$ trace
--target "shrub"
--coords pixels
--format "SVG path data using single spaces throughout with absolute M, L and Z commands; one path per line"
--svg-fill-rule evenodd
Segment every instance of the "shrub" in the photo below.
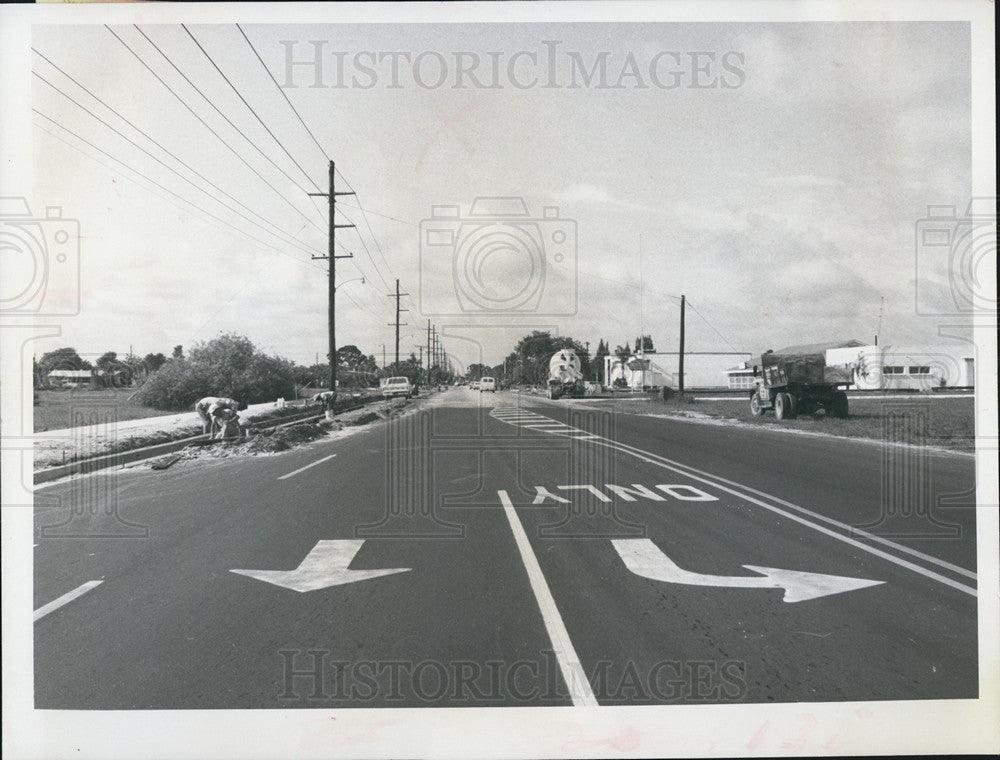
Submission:
M 208 396 L 226 396 L 248 404 L 271 401 L 277 397 L 294 397 L 294 376 L 292 363 L 282 358 L 269 356 L 256 349 L 249 339 L 235 335 L 225 335 L 205 343 L 199 344 L 192 348 L 187 358 L 177 357 L 171 359 L 149 377 L 137 394 L 140 404 L 163 410 L 179 410 L 190 409 L 198 399 Z

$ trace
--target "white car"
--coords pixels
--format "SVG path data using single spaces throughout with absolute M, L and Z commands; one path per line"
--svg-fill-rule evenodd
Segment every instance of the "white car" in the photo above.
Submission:
M 480 392 L 490 391 L 496 393 L 496 386 L 495 379 L 491 377 L 483 377 L 479 382 L 479 388 Z
M 398 396 L 403 396 L 411 399 L 414 394 L 414 387 L 406 376 L 388 378 L 382 387 L 382 394 L 384 398 L 390 398 Z

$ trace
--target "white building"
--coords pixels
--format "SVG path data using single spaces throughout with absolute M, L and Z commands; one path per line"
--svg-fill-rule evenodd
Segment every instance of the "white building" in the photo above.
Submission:
M 606 384 L 611 386 L 617 378 L 624 378 L 628 387 L 637 390 L 654 387 L 679 388 L 679 352 L 640 352 L 631 358 L 624 367 L 615 355 L 604 356 Z M 684 353 L 684 385 L 686 390 L 701 388 L 718 388 L 723 385 L 726 368 L 737 362 L 742 362 L 751 357 L 749 353 L 698 352 Z
M 904 389 L 927 390 L 938 387 L 973 387 L 975 383 L 975 367 L 971 347 L 958 345 L 920 346 L 900 344 L 879 346 L 871 345 L 852 348 L 831 349 L 826 352 L 826 363 L 832 366 L 854 365 L 855 369 L 855 389 Z
M 850 371 L 856 380 L 849 388 L 865 390 L 896 389 L 930 390 L 937 387 L 972 387 L 975 383 L 974 359 L 970 347 L 959 345 L 922 346 L 904 345 L 865 345 L 857 340 L 787 347 L 774 352 L 778 354 L 795 354 L 824 353 L 827 366 L 844 368 Z M 729 388 L 753 388 L 754 378 L 750 362 L 743 362 L 724 371 Z

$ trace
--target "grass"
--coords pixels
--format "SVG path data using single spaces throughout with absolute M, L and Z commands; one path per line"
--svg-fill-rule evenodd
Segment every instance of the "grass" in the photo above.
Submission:
M 714 419 L 731 420 L 757 427 L 815 432 L 841 436 L 936 446 L 961 451 L 975 451 L 975 404 L 973 395 L 966 398 L 942 398 L 917 394 L 889 398 L 850 398 L 850 416 L 846 419 L 829 418 L 822 414 L 779 421 L 770 412 L 758 418 L 751 415 L 747 398 L 736 397 L 732 400 L 716 401 L 699 400 L 690 396 L 665 402 L 657 399 L 644 401 L 624 399 L 615 401 L 612 406 L 618 412 L 641 414 L 664 414 L 695 417 L 703 415 Z
M 113 389 L 91 390 L 76 389 L 72 390 L 46 390 L 36 391 L 38 402 L 34 407 L 34 432 L 63 429 L 84 425 L 97 424 L 110 420 L 118 421 L 145 418 L 169 414 L 169 411 L 156 410 L 141 405 L 131 399 L 136 389 Z

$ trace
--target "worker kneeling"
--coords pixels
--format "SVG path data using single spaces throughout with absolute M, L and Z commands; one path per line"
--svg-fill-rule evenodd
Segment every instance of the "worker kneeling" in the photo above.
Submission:
M 237 415 L 241 405 L 234 399 L 222 397 L 206 397 L 196 403 L 195 408 L 203 424 L 203 433 L 208 434 L 214 439 L 219 432 L 219 438 L 239 437 L 243 432 Z

